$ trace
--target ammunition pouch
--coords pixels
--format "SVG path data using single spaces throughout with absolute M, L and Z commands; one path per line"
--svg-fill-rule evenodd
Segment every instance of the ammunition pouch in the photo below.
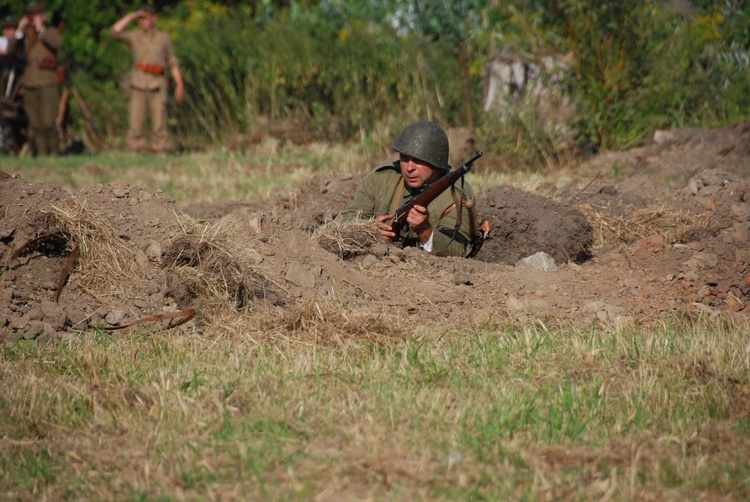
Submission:
M 56 59 L 52 58 L 47 58 L 36 61 L 32 61 L 28 64 L 33 67 L 45 70 L 49 70 L 56 71 L 57 67 L 57 63 Z
M 479 226 L 476 214 L 475 202 L 471 200 L 465 204 L 469 211 L 471 242 L 470 246 L 471 248 L 465 258 L 473 258 L 480 250 L 484 242 L 489 236 L 491 230 L 491 226 L 488 220 L 483 221 Z
M 145 63 L 136 63 L 135 68 L 145 73 L 157 76 L 162 76 L 165 72 L 165 68 L 161 65 Z
M 58 79 L 61 84 L 63 84 L 67 82 L 67 71 L 65 67 L 63 66 L 57 66 L 56 68 L 56 72 L 58 76 Z

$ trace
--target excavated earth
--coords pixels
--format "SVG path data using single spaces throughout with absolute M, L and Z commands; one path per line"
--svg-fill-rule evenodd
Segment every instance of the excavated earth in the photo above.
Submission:
M 499 185 L 478 194 L 477 214 L 492 224 L 491 236 L 475 258 L 441 258 L 379 242 L 345 255 L 322 245 L 317 233 L 351 200 L 362 175 L 313 177 L 296 193 L 260 207 L 242 204 L 198 208 L 164 193 L 120 183 L 70 190 L 32 182 L 0 171 L 0 252 L 4 265 L 0 297 L 0 324 L 3 341 L 68 339 L 93 328 L 116 329 L 132 323 L 164 329 L 186 320 L 179 329 L 208 330 L 215 319 L 211 293 L 219 290 L 236 315 L 279 315 L 305 305 L 338 305 L 352 315 L 411 320 L 424 326 L 467 327 L 509 322 L 573 323 L 577 325 L 651 323 L 682 316 L 747 316 L 750 312 L 750 124 L 741 124 L 719 130 L 685 129 L 657 132 L 651 145 L 625 152 L 602 153 L 586 161 L 560 187 L 548 181 L 530 189 Z M 484 168 L 500 167 L 498 159 L 484 158 Z

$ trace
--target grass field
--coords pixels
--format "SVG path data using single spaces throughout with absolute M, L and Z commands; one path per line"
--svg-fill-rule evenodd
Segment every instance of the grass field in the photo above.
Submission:
M 380 335 L 381 344 L 364 337 L 337 335 L 342 313 L 323 311 L 300 327 L 260 327 L 242 322 L 218 332 L 180 336 L 169 334 L 118 336 L 89 332 L 78 341 L 38 347 L 31 342 L 4 347 L 1 352 L 3 393 L 0 399 L 0 489 L 11 499 L 261 498 L 266 499 L 541 499 L 747 499 L 750 494 L 748 358 L 747 327 L 715 323 L 667 324 L 649 331 L 484 325 L 460 331 L 437 332 L 380 319 L 358 320 Z
M 460 329 L 413 323 L 382 314 L 354 317 L 341 305 L 315 304 L 300 308 L 295 322 L 258 312 L 220 322 L 205 332 L 111 334 L 90 331 L 70 340 L 42 346 L 27 341 L 0 346 L 0 493 L 8 500 L 110 499 L 417 500 L 451 499 L 528 500 L 745 500 L 750 499 L 750 328 L 745 322 L 716 319 L 668 319 L 652 328 L 480 323 Z M 349 151 L 317 149 L 276 154 L 271 144 L 249 155 L 223 153 L 157 158 L 109 156 L 52 160 L 8 158 L 3 168 L 32 180 L 73 187 L 114 180 L 165 190 L 179 200 L 214 202 L 268 198 L 302 182 L 309 173 L 333 171 L 370 160 Z M 496 183 L 489 174 L 479 184 Z

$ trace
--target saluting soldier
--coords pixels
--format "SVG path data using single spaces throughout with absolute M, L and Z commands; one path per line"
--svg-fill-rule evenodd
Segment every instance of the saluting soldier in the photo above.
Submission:
M 382 164 L 364 178 L 352 202 L 342 213 L 344 219 L 373 219 L 373 223 L 384 240 L 393 242 L 398 238 L 392 229 L 393 216 L 397 209 L 424 190 L 430 184 L 451 170 L 449 164 L 449 142 L 445 130 L 436 123 L 428 121 L 418 121 L 407 126 L 390 149 L 399 153 L 399 160 Z M 403 236 L 402 246 L 414 246 L 438 256 L 464 256 L 471 242 L 472 232 L 468 218 L 458 213 L 466 208 L 466 201 L 474 201 L 475 197 L 468 181 L 457 184 L 455 193 L 448 189 L 439 195 L 427 207 L 416 205 L 409 211 L 406 221 L 408 226 Z M 456 204 L 457 199 L 464 203 Z
M 57 55 L 63 44 L 63 39 L 57 28 L 46 26 L 46 14 L 44 6 L 33 1 L 27 8 L 27 14 L 18 22 L 14 43 L 23 42 L 26 55 L 26 64 L 21 79 L 23 98 L 23 106 L 27 116 L 30 130 L 30 139 L 33 155 L 58 155 L 58 136 L 55 122 L 59 106 L 59 93 L 58 89 L 59 79 L 57 72 Z
M 174 99 L 180 104 L 184 97 L 184 84 L 180 68 L 169 36 L 164 32 L 155 29 L 157 14 L 152 6 L 143 6 L 140 10 L 126 14 L 111 27 L 110 32 L 114 39 L 127 44 L 132 51 L 134 64 L 131 77 L 129 99 L 129 128 L 126 140 L 128 149 L 132 152 L 151 151 L 159 153 L 168 151 L 170 147 L 167 118 L 168 71 L 175 82 Z M 151 145 L 149 150 L 144 133 L 144 125 L 147 112 L 150 117 L 152 129 Z M 134 20 L 138 21 L 139 29 L 125 30 Z

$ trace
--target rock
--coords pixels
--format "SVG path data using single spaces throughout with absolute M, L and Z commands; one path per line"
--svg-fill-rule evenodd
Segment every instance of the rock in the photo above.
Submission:
M 43 315 L 42 320 L 56 330 L 62 330 L 65 326 L 68 319 L 64 310 L 60 305 L 50 301 L 41 302 L 41 308 Z
M 515 297 L 509 297 L 506 301 L 506 307 L 509 311 L 517 313 L 523 311 L 526 307 L 524 302 L 519 299 Z
M 305 266 L 298 262 L 292 262 L 289 266 L 285 277 L 287 281 L 304 288 L 308 288 L 310 289 L 315 287 L 316 275 L 320 275 L 321 270 L 320 267 L 313 267 L 312 269 Z
M 261 253 L 260 253 L 254 249 L 249 249 L 245 252 L 247 253 L 246 257 L 249 259 L 252 265 L 260 265 L 264 260 L 264 258 Z
M 21 334 L 21 337 L 26 340 L 31 340 L 35 339 L 39 336 L 45 332 L 45 324 L 41 321 L 35 321 L 30 321 L 26 327 Z
M 654 133 L 653 140 L 655 144 L 661 146 L 666 144 L 675 140 L 675 136 L 674 132 L 667 130 L 658 130 Z
M 37 305 L 36 305 L 32 307 L 27 311 L 27 314 L 30 320 L 35 321 L 41 321 L 43 318 L 43 314 L 41 306 Z
M 527 268 L 546 272 L 550 271 L 554 271 L 558 268 L 553 257 L 544 252 L 540 251 L 528 257 L 522 259 L 516 262 L 515 266 L 521 268 Z
M 106 315 L 104 320 L 110 325 L 117 325 L 121 324 L 126 315 L 125 312 L 117 309 L 113 309 Z
M 163 251 L 162 246 L 159 242 L 155 241 L 151 241 L 145 248 L 143 252 L 148 259 L 156 263 L 160 263 Z

